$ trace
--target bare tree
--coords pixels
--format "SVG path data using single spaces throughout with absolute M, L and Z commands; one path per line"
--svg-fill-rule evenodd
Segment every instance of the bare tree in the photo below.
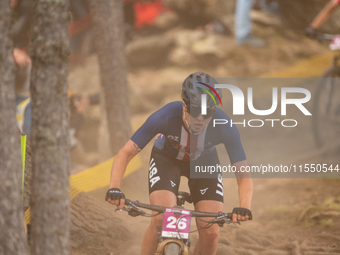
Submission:
M 69 254 L 69 237 L 70 215 L 68 207 L 70 202 L 69 195 L 69 145 L 67 91 L 68 59 L 69 52 L 67 32 L 69 17 L 68 9 L 69 5 L 68 0 L 35 0 L 32 27 L 32 35 L 31 52 L 32 62 L 31 85 L 32 111 L 32 142 L 33 156 L 32 201 L 32 253 L 36 255 Z
M 12 43 L 9 38 L 9 34 L 11 26 L 11 12 L 9 0 L 1 0 L 0 5 L 0 91 L 0 177 L 0 254 L 13 255 L 23 255 L 27 254 L 27 247 L 24 223 L 22 200 L 21 176 L 22 170 L 20 151 L 20 134 L 17 129 L 15 117 L 16 113 L 14 85 L 14 72 L 13 49 Z
M 92 1 L 91 11 L 93 18 L 96 33 L 95 35 L 96 47 L 99 60 L 101 81 L 104 96 L 104 100 L 107 116 L 112 153 L 116 154 L 121 147 L 125 144 L 130 137 L 131 133 L 127 78 L 126 63 L 126 58 L 124 44 L 124 39 L 125 35 L 123 17 L 123 0 L 103 0 L 101 1 Z

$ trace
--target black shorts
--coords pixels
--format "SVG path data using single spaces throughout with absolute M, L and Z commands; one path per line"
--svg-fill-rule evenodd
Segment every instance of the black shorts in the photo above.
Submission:
M 222 176 L 220 173 L 215 175 L 213 178 L 190 178 L 190 166 L 193 161 L 181 161 L 171 157 L 161 151 L 157 148 L 153 147 L 150 159 L 149 170 L 149 194 L 157 190 L 167 190 L 177 195 L 180 182 L 180 177 L 184 176 L 188 178 L 188 184 L 194 204 L 202 200 L 210 200 L 223 202 L 223 187 Z M 218 156 L 216 150 L 215 150 L 208 154 L 195 160 L 195 165 L 214 165 L 219 164 Z

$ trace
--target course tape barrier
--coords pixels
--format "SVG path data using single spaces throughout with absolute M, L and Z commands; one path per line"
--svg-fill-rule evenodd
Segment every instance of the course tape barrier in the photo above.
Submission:
M 319 54 L 310 58 L 299 61 L 292 65 L 288 67 L 284 68 L 271 72 L 263 74 L 258 78 L 316 78 L 321 76 L 326 70 L 332 66 L 334 56 L 335 52 L 329 50 L 324 53 Z
M 79 193 L 92 191 L 109 185 L 110 178 L 111 172 L 111 168 L 114 157 L 102 163 L 81 172 L 70 176 L 70 187 L 69 191 L 71 200 L 76 197 Z M 137 170 L 142 166 L 142 162 L 140 156 L 138 155 L 132 159 L 127 168 L 125 173 L 124 178 L 128 176 Z M 25 213 L 25 218 L 26 224 L 29 224 L 31 220 L 30 217 L 30 208 L 28 208 Z

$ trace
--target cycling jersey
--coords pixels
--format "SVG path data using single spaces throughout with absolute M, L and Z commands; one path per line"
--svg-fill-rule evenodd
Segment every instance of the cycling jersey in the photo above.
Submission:
M 193 167 L 190 161 L 183 161 L 177 160 L 165 154 L 155 147 L 153 147 L 150 159 L 148 179 L 149 179 L 149 194 L 155 191 L 162 190 L 167 190 L 177 195 L 182 175 L 188 179 L 188 185 L 194 205 L 203 200 L 209 200 L 223 202 L 223 182 L 221 173 L 213 173 L 207 178 L 190 178 L 192 169 Z M 199 165 L 213 165 L 220 164 L 216 150 L 213 150 L 210 154 L 201 157 L 194 161 Z
M 246 158 L 241 142 L 239 133 L 235 125 L 231 127 L 228 125 L 218 125 L 213 128 L 213 121 L 210 122 L 205 130 L 199 134 L 195 135 L 190 134 L 183 123 L 182 112 L 182 102 L 179 101 L 168 104 L 151 115 L 146 121 L 135 133 L 130 139 L 139 146 L 142 150 L 150 140 L 156 135 L 160 133 L 154 144 L 154 146 L 166 154 L 178 160 L 185 161 L 195 160 L 196 159 L 212 152 L 217 144 L 223 143 L 228 153 L 231 164 L 247 159 Z M 220 109 L 216 109 L 216 111 L 212 118 L 213 119 L 226 119 L 230 124 L 230 118 Z

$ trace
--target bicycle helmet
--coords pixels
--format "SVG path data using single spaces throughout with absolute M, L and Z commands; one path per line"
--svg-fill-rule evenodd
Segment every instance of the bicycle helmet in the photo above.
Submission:
M 196 72 L 189 75 L 184 81 L 182 85 L 181 95 L 183 100 L 186 105 L 196 107 L 200 107 L 202 102 L 201 101 L 201 94 L 207 94 L 207 107 L 213 107 L 218 105 L 221 103 L 222 93 L 220 88 L 215 88 L 215 84 L 217 84 L 217 82 L 213 77 L 208 74 L 201 72 Z

